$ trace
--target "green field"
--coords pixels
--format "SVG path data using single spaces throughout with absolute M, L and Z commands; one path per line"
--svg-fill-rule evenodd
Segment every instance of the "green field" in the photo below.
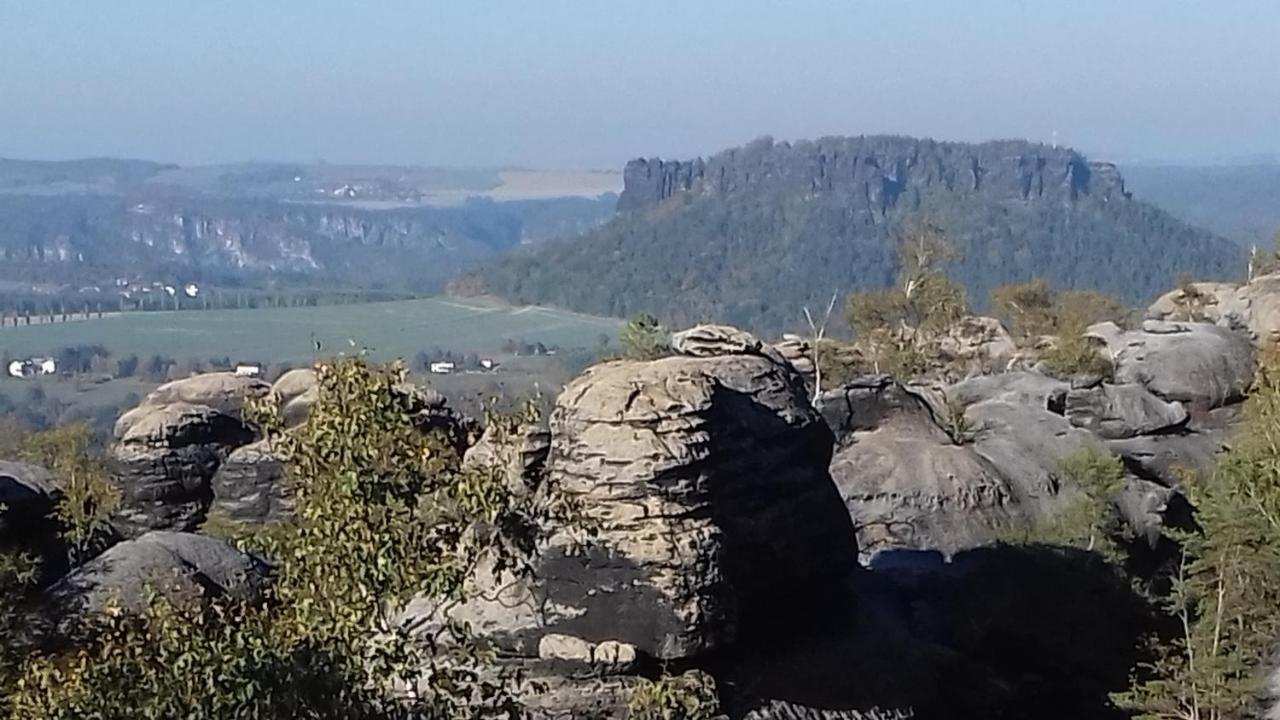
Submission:
M 16 357 L 50 352 L 62 347 L 84 344 L 101 344 L 115 355 L 137 354 L 142 357 L 157 353 L 175 357 L 211 357 L 278 362 L 304 362 L 314 358 L 314 341 L 320 341 L 325 356 L 366 348 L 374 359 L 403 358 L 434 347 L 460 352 L 499 355 L 504 341 L 509 338 L 564 348 L 599 348 L 601 334 L 615 338 L 622 321 L 538 307 L 513 307 L 482 301 L 429 298 L 394 302 L 295 308 L 124 313 L 100 318 L 39 325 L 0 328 L 0 351 Z

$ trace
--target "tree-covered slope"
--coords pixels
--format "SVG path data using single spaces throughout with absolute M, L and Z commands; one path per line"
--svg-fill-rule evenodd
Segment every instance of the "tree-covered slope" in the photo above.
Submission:
M 833 290 L 845 293 L 889 285 L 896 271 L 893 238 L 904 220 L 923 213 L 939 224 L 962 253 L 950 271 L 980 306 L 995 285 L 1043 276 L 1060 288 L 1097 288 L 1138 304 L 1171 287 L 1180 272 L 1206 278 L 1235 277 L 1241 268 L 1240 251 L 1228 242 L 1129 196 L 1114 165 L 1090 162 L 1074 151 L 1016 140 L 973 144 L 879 136 L 778 143 L 767 138 L 693 162 L 635 160 L 627 165 L 619 217 L 582 237 L 519 250 L 454 283 L 455 291 L 495 293 L 516 301 L 554 304 L 590 313 L 621 315 L 650 310 L 677 326 L 711 318 L 769 331 L 797 325 L 803 305 L 824 305 Z

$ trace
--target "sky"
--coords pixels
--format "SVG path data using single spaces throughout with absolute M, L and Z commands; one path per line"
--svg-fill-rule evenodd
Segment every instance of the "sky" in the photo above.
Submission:
M 40 159 L 116 156 L 196 164 L 239 161 L 354 162 L 434 165 L 618 168 L 630 158 L 703 156 L 766 134 L 783 140 L 888 132 L 957 140 L 1021 137 L 1075 146 L 1097 159 L 1128 161 L 1201 161 L 1280 152 L 1280 2 L 1145 0 L 687 0 L 353 1 L 301 0 L 0 0 L 0 156 Z

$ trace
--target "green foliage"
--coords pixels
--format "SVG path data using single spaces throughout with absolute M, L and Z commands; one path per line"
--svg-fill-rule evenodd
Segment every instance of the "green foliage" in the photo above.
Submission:
M 1051 374 L 1059 377 L 1068 378 L 1078 376 L 1110 378 L 1114 375 L 1114 364 L 1108 356 L 1088 338 L 1084 334 L 1085 326 L 1072 322 L 1060 328 L 1056 344 L 1042 356 L 1042 360 L 1047 371 Z
M 1042 191 L 1018 192 L 1024 182 L 1016 162 L 983 162 L 983 177 L 976 187 L 970 181 L 974 158 L 1040 158 L 1060 166 L 1084 160 L 1070 151 L 1015 141 L 975 145 L 889 137 L 856 137 L 790 144 L 761 141 L 705 158 L 706 174 L 693 178 L 692 187 L 663 199 L 642 182 L 628 183 L 617 217 L 577 239 L 519 248 L 477 271 L 475 281 L 483 290 L 512 300 L 622 317 L 647 309 L 669 326 L 684 327 L 709 317 L 765 334 L 799 328 L 798 308 L 822 306 L 831 287 L 870 292 L 891 286 L 899 266 L 893 253 L 896 231 L 912 214 L 928 213 L 945 226 L 964 254 L 950 264 L 949 275 L 974 299 L 985 300 L 996 285 L 1043 276 L 1058 286 L 1093 287 L 1142 306 L 1172 286 L 1178 272 L 1192 270 L 1208 279 L 1234 278 L 1244 269 L 1243 252 L 1145 202 L 1120 196 L 1095 174 L 1091 192 L 1074 194 L 1075 184 L 1046 181 Z M 662 170 L 649 166 L 656 189 Z M 670 177 L 663 187 L 679 187 L 682 178 Z
M 1062 459 L 1060 470 L 1065 486 L 1078 492 L 1068 506 L 1054 516 L 1029 528 L 1003 531 L 999 536 L 1002 541 L 1015 544 L 1038 544 L 1076 547 L 1098 553 L 1112 563 L 1123 561 L 1121 542 L 1124 538 L 1124 529 L 1114 500 L 1123 488 L 1124 468 L 1121 460 L 1094 446 L 1086 444 Z
M 672 353 L 668 334 L 655 317 L 644 312 L 631 318 L 621 332 L 619 339 L 623 356 L 628 359 L 639 360 L 652 360 L 667 356 Z
M 972 442 L 978 430 L 976 424 L 967 417 L 965 405 L 954 398 L 945 398 L 942 410 L 942 427 L 954 444 L 963 445 Z
M 1031 281 L 998 286 L 991 292 L 991 303 L 994 316 L 1001 320 L 1009 331 L 1017 338 L 1030 338 L 1053 333 L 1056 325 L 1054 314 L 1055 295 L 1045 279 L 1040 278 Z
M 1132 311 L 1115 298 L 1094 290 L 1070 290 L 1061 292 L 1053 291 L 1045 279 L 1040 278 L 1028 282 L 1003 285 L 993 289 L 991 296 L 992 311 L 1019 341 L 1030 341 L 1044 335 L 1060 334 L 1069 328 L 1084 328 L 1097 322 L 1112 321 L 1123 326 Z
M 678 676 L 664 675 L 657 680 L 644 679 L 632 690 L 628 705 L 630 720 L 710 720 L 719 714 L 719 704 L 714 680 L 708 674 L 692 669 Z
M 1118 699 L 1142 718 L 1204 720 L 1252 717 L 1280 628 L 1280 375 L 1275 355 L 1265 361 L 1246 409 L 1245 420 L 1229 448 L 1208 477 L 1189 476 L 1183 487 L 1195 508 L 1199 532 L 1172 532 L 1182 549 L 1170 577 L 1172 588 L 1164 606 L 1176 629 L 1170 637 L 1156 638 L 1157 658 L 1139 669 L 1133 689 Z
M 519 713 L 511 693 L 514 680 L 491 666 L 492 652 L 461 626 L 446 621 L 430 627 L 406 627 L 395 614 L 412 595 L 441 604 L 464 597 L 464 581 L 481 562 L 517 573 L 526 571 L 529 554 L 551 523 L 571 523 L 573 510 L 551 486 L 536 493 L 509 493 L 500 469 L 461 470 L 456 451 L 433 429 L 415 393 L 405 391 L 403 367 L 377 368 L 350 358 L 319 366 L 319 396 L 303 426 L 284 432 L 278 408 L 265 399 L 250 411 L 267 436 L 283 450 L 296 505 L 294 520 L 250 539 L 276 565 L 269 601 L 254 606 L 217 600 L 206 607 L 153 597 L 142 617 L 116 611 L 97 619 L 76 649 L 28 658 L 10 702 L 10 717 L 211 720 L 231 717 L 268 720 L 278 718 L 355 719 L 516 717 Z
M 63 539 L 67 542 L 73 565 L 88 559 L 94 539 L 106 530 L 111 515 L 120 507 L 121 491 L 112 481 L 103 457 L 96 447 L 92 428 L 86 424 L 78 423 L 49 430 L 28 433 L 19 440 L 22 446 L 17 456 L 48 469 L 54 476 L 63 495 L 57 507 L 57 516 L 62 528 Z
M 887 290 L 853 294 L 850 298 L 847 311 L 848 319 L 874 371 L 905 378 L 923 373 L 937 356 L 936 341 L 968 312 L 963 290 L 945 276 L 945 264 L 956 256 L 956 251 L 938 226 L 921 217 L 913 217 L 905 226 L 898 239 L 899 273 L 897 286 Z

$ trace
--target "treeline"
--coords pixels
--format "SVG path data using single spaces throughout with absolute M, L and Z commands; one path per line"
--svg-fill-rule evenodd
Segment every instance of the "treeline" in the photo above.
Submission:
M 172 296 L 162 289 L 144 293 L 105 295 L 98 293 L 89 296 L 81 292 L 57 294 L 0 294 L 0 327 L 25 325 L 102 317 L 106 313 L 140 311 L 213 310 L 311 307 L 393 301 L 414 298 L 411 293 L 374 290 L 313 290 L 221 289 L 203 290 L 193 298 L 179 290 Z

